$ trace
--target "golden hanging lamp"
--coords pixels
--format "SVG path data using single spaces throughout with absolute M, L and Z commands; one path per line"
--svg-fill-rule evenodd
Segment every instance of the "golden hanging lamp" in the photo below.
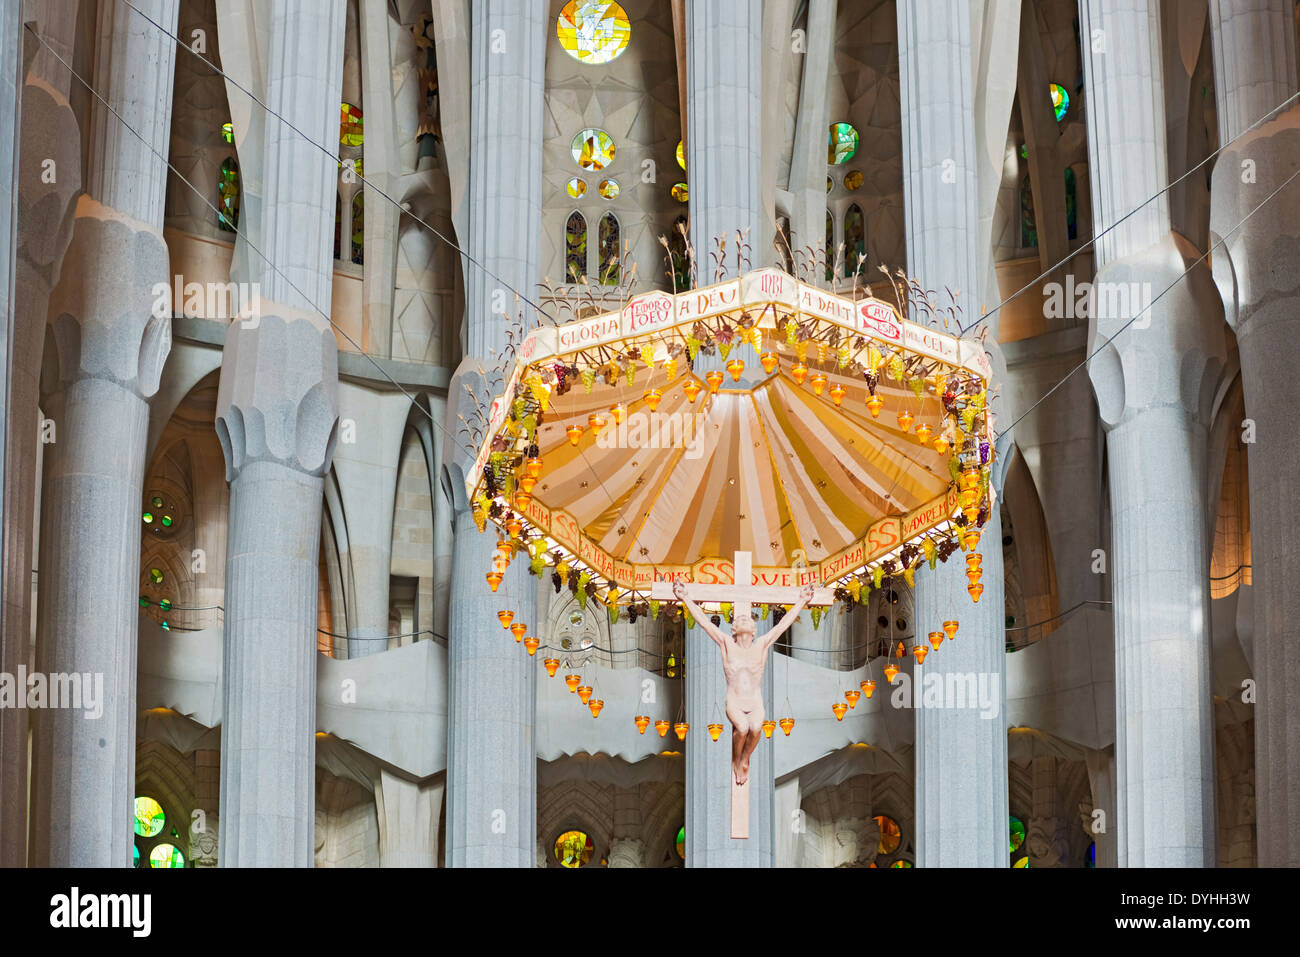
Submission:
M 776 721 L 768 719 L 763 722 L 761 726 L 765 737 L 770 739 L 777 725 Z
M 884 405 L 884 401 L 877 395 L 872 393 L 866 401 L 867 408 L 873 418 L 877 419 Z
M 589 707 L 594 718 L 597 718 L 604 705 L 604 701 L 601 699 L 595 699 L 589 702 Z
M 723 729 L 723 725 L 719 723 L 711 723 L 707 725 L 707 729 L 712 740 L 716 742 L 719 738 Z
M 514 615 L 513 611 L 506 610 L 502 610 L 497 613 L 498 619 L 504 629 L 509 629 L 511 623 L 513 619 Z
M 808 374 L 808 367 L 800 360 L 791 370 L 791 378 L 795 381 L 797 385 L 802 385 Z
M 543 662 L 545 669 L 550 677 L 554 677 L 560 664 L 560 660 L 556 658 L 551 658 L 547 657 Z
M 844 694 L 850 709 L 855 709 L 858 701 L 862 696 L 862 692 L 857 690 L 847 690 Z
M 760 357 L 760 361 L 766 374 L 771 374 L 779 364 L 779 358 L 777 352 L 770 350 L 765 350 Z
M 688 379 L 683 385 L 683 389 L 688 399 L 689 403 L 694 404 L 698 395 L 703 389 L 695 379 Z
M 860 685 L 863 694 L 869 699 L 873 696 L 876 685 L 873 679 L 868 679 L 861 682 Z
M 651 412 L 656 411 L 662 397 L 662 392 L 656 388 L 650 388 L 644 392 L 643 397 Z
M 661 738 L 665 737 L 670 727 L 670 723 L 666 720 L 660 719 L 655 722 L 655 727 L 658 733 Z
M 731 376 L 734 382 L 738 383 L 744 370 L 745 364 L 743 360 L 737 357 L 730 360 L 726 363 L 726 369 Z
M 778 723 L 783 732 L 786 736 L 790 735 L 792 730 L 795 725 L 795 719 L 788 717 L 783 717 Z
M 842 721 L 843 718 L 848 709 L 848 705 L 844 702 L 835 702 L 832 706 L 832 710 L 836 717 L 837 721 Z
M 639 734 L 644 734 L 650 723 L 650 719 L 649 716 L 639 715 L 634 717 L 634 722 Z
M 534 656 L 540 645 L 540 641 L 536 637 L 530 636 L 523 640 L 523 644 L 526 649 L 528 654 L 530 657 Z
M 707 372 L 705 378 L 709 388 L 710 394 L 716 394 L 724 379 L 724 374 L 720 371 L 715 369 Z

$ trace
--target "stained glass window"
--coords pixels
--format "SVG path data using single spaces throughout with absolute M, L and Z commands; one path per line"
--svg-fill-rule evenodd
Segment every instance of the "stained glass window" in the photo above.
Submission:
M 185 858 L 183 854 L 175 845 L 168 843 L 162 843 L 154 846 L 149 855 L 151 868 L 185 868 Z
M 351 206 L 351 261 L 356 264 L 363 264 L 364 232 L 364 191 L 358 191 L 353 198 Z
M 684 172 L 686 169 L 686 165 L 684 151 L 684 145 L 683 141 L 679 140 L 675 152 L 676 161 Z
M 222 137 L 225 143 L 229 144 L 233 144 L 233 124 L 230 122 L 225 122 L 222 127 Z
M 165 814 L 159 803 L 155 799 L 145 796 L 139 796 L 135 799 L 134 820 L 134 830 L 136 835 L 147 838 L 156 836 L 162 831 L 165 825 Z
M 235 231 L 238 225 L 240 202 L 240 179 L 238 162 L 232 157 L 228 157 L 222 162 L 219 173 L 218 220 L 218 228 L 227 231 Z
M 575 211 L 569 217 L 566 228 L 566 257 L 565 262 L 566 282 L 578 282 L 587 272 L 587 224 L 581 213 Z
M 852 276 L 865 261 L 865 229 L 863 213 L 860 207 L 855 203 L 850 206 L 845 215 L 844 226 L 845 258 L 845 276 Z
M 627 14 L 618 3 L 607 0 L 571 0 L 561 9 L 556 26 L 557 36 L 563 49 L 571 56 L 583 63 L 590 65 L 605 64 L 617 58 L 626 48 L 630 39 L 630 24 Z
M 600 183 L 598 189 L 601 196 L 607 200 L 611 200 L 617 197 L 620 192 L 620 187 L 617 181 L 613 179 L 606 179 Z
M 1030 859 L 1028 855 L 1026 855 L 1012 864 L 1012 868 L 1023 868 L 1028 869 L 1030 866 Z
M 150 580 L 155 584 L 162 584 L 164 577 L 163 572 L 157 568 L 151 568 L 149 574 Z
M 571 830 L 563 833 L 555 840 L 554 851 L 556 859 L 562 867 L 571 868 L 580 868 L 589 862 L 594 852 L 594 847 L 589 836 L 580 830 Z
M 685 858 L 685 845 L 686 839 L 684 825 L 679 831 L 676 838 L 675 848 L 678 855 L 683 861 Z
M 1010 852 L 1014 853 L 1020 848 L 1024 841 L 1026 834 L 1026 830 L 1024 824 L 1020 819 L 1014 816 L 1009 816 L 1009 836 Z
M 361 109 L 345 102 L 341 103 L 340 112 L 341 119 L 340 132 L 340 145 L 347 147 L 363 147 L 363 118 Z
M 1096 868 L 1096 849 L 1095 842 L 1089 844 L 1087 855 L 1086 868 Z
M 572 177 L 566 184 L 566 191 L 571 198 L 582 198 L 585 194 L 587 190 L 587 185 L 585 180 L 579 177 Z
M 138 846 L 133 845 L 133 866 L 138 868 L 140 865 L 140 854 Z
M 1076 239 L 1078 234 L 1076 195 L 1076 177 L 1073 169 L 1068 166 L 1065 170 L 1065 196 L 1068 239 Z
M 903 859 L 901 859 L 894 862 L 890 865 L 893 868 L 913 868 L 913 863 Z
M 600 279 L 603 285 L 617 285 L 621 280 L 620 239 L 620 226 L 616 217 L 611 213 L 607 213 L 600 219 L 599 228 Z
M 826 212 L 825 259 L 825 277 L 828 282 L 834 278 L 834 269 L 837 256 L 835 248 L 834 235 L 834 222 L 829 208 Z
M 1027 175 L 1022 182 L 1020 194 L 1021 222 L 1021 248 L 1031 248 L 1037 246 L 1036 220 L 1030 179 Z
M 604 130 L 590 128 L 580 131 L 575 137 L 571 146 L 571 152 L 576 163 L 582 168 L 589 171 L 601 171 L 612 163 L 616 150 L 612 137 Z
M 1068 93 L 1064 87 L 1056 83 L 1050 83 L 1050 92 L 1055 118 L 1058 122 L 1062 121 L 1068 110 L 1070 101 Z
M 828 164 L 837 165 L 845 163 L 853 157 L 859 145 L 859 135 L 857 131 L 851 124 L 844 122 L 832 124 L 829 129 L 828 146 Z
M 855 191 L 863 185 L 864 179 L 864 174 L 859 170 L 854 170 L 845 175 L 844 182 L 845 189 L 851 191 Z
M 680 182 L 673 185 L 671 192 L 672 197 L 683 204 L 689 202 L 689 188 L 686 182 Z
M 894 853 L 899 847 L 901 840 L 901 829 L 894 819 L 886 815 L 878 815 L 873 818 L 880 829 L 881 836 L 877 850 L 877 854 L 886 855 Z M 894 866 L 899 866 L 897 861 Z

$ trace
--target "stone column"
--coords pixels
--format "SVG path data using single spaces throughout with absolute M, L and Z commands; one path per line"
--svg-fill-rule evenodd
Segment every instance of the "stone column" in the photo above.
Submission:
M 441 781 L 425 786 L 399 777 L 382 768 L 374 790 L 379 828 L 380 867 L 408 867 L 437 868 L 437 854 L 444 785 Z
M 684 744 L 686 760 L 685 814 L 687 867 L 772 867 L 774 863 L 774 810 L 775 804 L 774 741 L 764 738 L 751 755 L 749 839 L 731 839 L 731 814 L 732 774 L 731 727 L 725 715 L 726 683 L 719 649 L 698 624 L 685 631 L 685 667 L 686 719 L 691 726 Z M 770 659 L 763 678 L 764 709 L 768 717 L 775 720 L 773 678 L 775 666 Z M 707 723 L 723 723 L 723 732 L 716 743 L 708 734 Z M 730 633 L 729 624 L 723 619 L 720 627 L 725 635 Z
M 471 142 L 469 178 L 468 252 L 480 265 L 466 263 L 466 315 L 463 360 L 449 389 L 442 437 L 446 487 L 453 498 L 455 543 L 450 591 L 448 654 L 449 702 L 447 860 L 449 866 L 533 867 L 537 864 L 535 703 L 537 663 L 501 630 L 495 612 L 506 607 L 531 628 L 538 628 L 537 581 L 529 575 L 526 556 L 514 559 L 495 595 L 485 581 L 497 540 L 490 527 L 482 534 L 474 527 L 463 478 L 475 451 L 461 445 L 456 433 L 504 387 L 497 353 L 506 348 L 508 319 L 496 310 L 502 305 L 516 318 L 515 296 L 504 284 L 531 298 L 539 278 L 542 131 L 546 45 L 553 24 L 544 5 L 516 0 L 488 0 L 471 5 Z
M 786 237 L 793 251 L 808 248 L 819 250 L 825 245 L 825 222 L 827 195 L 825 186 L 829 116 L 829 73 L 833 64 L 837 8 L 837 0 L 810 0 L 807 19 L 807 49 L 801 58 L 802 78 L 794 135 L 789 184 L 792 197 L 790 216 L 791 237 Z M 810 269 L 809 276 L 812 282 L 821 282 L 825 272 Z
M 641 819 L 641 811 L 638 787 L 634 784 L 628 787 L 615 786 L 613 834 L 607 864 L 611 868 L 640 868 L 646 866 L 646 850 Z
M 1300 573 L 1300 550 L 1289 530 L 1300 515 L 1300 491 L 1293 479 L 1300 471 L 1300 443 L 1286 390 L 1278 385 L 1289 377 L 1300 329 L 1300 296 L 1294 280 L 1300 268 L 1300 184 L 1290 183 L 1257 212 L 1253 212 L 1300 167 L 1300 106 L 1293 105 L 1248 134 L 1244 131 L 1296 91 L 1296 58 L 1291 5 L 1282 0 L 1212 1 L 1211 8 L 1220 143 L 1242 136 L 1216 160 L 1211 189 L 1211 236 L 1226 242 L 1212 251 L 1213 271 L 1223 299 L 1226 317 L 1237 335 L 1247 419 L 1254 423 L 1254 442 L 1248 446 L 1255 629 L 1253 674 L 1257 684 L 1255 764 L 1259 866 L 1300 866 L 1300 712 L 1291 701 L 1289 690 L 1299 682 L 1300 594 L 1294 585 Z
M 1180 279 L 1200 254 L 1187 240 L 1169 230 L 1168 205 L 1162 197 L 1098 241 L 1088 352 L 1100 351 L 1088 369 L 1107 436 L 1112 522 L 1112 580 L 1116 654 L 1118 866 L 1213 866 L 1215 858 L 1214 748 L 1209 646 L 1208 543 L 1205 514 L 1207 444 L 1210 406 L 1225 357 L 1223 322 L 1207 267 L 1202 264 Z M 1103 31 L 1105 51 L 1084 50 L 1091 187 L 1095 224 L 1099 233 L 1167 185 L 1159 10 L 1157 4 L 1086 0 L 1080 4 L 1080 35 Z M 1168 287 L 1169 291 L 1109 345 L 1103 344 Z
M 345 3 L 283 0 L 256 32 L 265 44 L 265 101 L 270 112 L 254 109 L 251 117 L 263 126 L 260 138 L 236 130 L 237 140 L 248 148 L 240 164 L 257 174 L 261 199 L 241 214 L 240 229 L 257 235 L 257 250 L 241 237 L 232 269 L 261 284 L 260 311 L 232 322 L 226 336 L 217 404 L 217 429 L 231 486 L 226 571 L 220 849 L 221 867 L 313 866 L 315 783 L 316 634 L 323 477 L 329 468 L 338 430 L 337 346 L 324 314 L 329 315 L 335 161 L 307 142 L 337 144 Z
M 914 688 L 921 693 L 925 676 L 957 680 L 985 689 L 989 708 L 970 701 L 967 707 L 916 710 L 916 853 L 919 866 L 1006 867 L 1009 862 L 1006 836 L 1008 798 L 1005 699 L 1005 618 L 1000 514 L 996 503 L 980 537 L 985 590 L 978 604 L 970 600 L 960 551 L 934 569 L 922 568 L 916 576 L 912 626 L 919 641 L 951 618 L 961 622 L 957 637 L 914 673 Z M 981 263 L 990 236 L 978 217 L 981 166 L 976 134 L 971 8 L 959 0 L 929 0 L 898 5 L 898 21 L 908 269 L 925 287 L 957 290 L 967 324 L 979 314 L 985 283 Z M 999 444 L 992 485 L 999 491 L 1010 448 L 1006 437 Z M 1002 368 L 996 344 L 996 323 L 990 323 L 986 347 L 993 349 L 995 376 Z
M 102 713 L 93 721 L 82 708 L 51 708 L 35 713 L 32 862 L 42 866 L 132 866 L 132 838 L 121 822 L 131 819 L 135 784 L 136 657 L 141 493 L 149 409 L 171 342 L 169 317 L 152 314 L 154 285 L 167 282 L 168 256 L 162 229 L 175 43 L 161 33 L 139 29 L 137 15 L 127 7 L 106 5 L 98 11 L 96 88 L 118 114 L 92 99 L 85 194 L 79 199 L 66 265 L 49 304 L 43 404 L 56 427 L 56 440 L 48 446 L 43 503 L 38 669 L 48 675 L 80 674 L 84 693 L 101 688 Z M 175 29 L 177 0 L 153 0 L 142 7 L 159 22 Z
M 193 816 L 189 826 L 190 832 L 190 858 L 195 868 L 210 868 L 218 866 L 219 810 L 220 784 L 220 749 L 202 748 L 194 751 L 195 789 L 195 808 L 203 813 Z
M 685 23 L 688 109 L 687 162 L 691 185 L 690 228 L 697 261 L 699 286 L 713 282 L 713 239 L 726 236 L 728 276 L 736 276 L 737 233 L 746 234 L 750 268 L 770 262 L 768 251 L 756 245 L 763 234 L 760 183 L 761 125 L 762 5 L 751 0 L 721 0 L 715 3 L 687 3 Z M 749 840 L 730 839 L 730 727 L 722 710 L 726 692 L 718 650 L 698 626 L 686 630 L 686 716 L 691 728 L 685 743 L 687 867 L 773 866 L 772 823 L 774 784 L 770 741 L 759 745 L 751 760 Z M 764 682 L 766 708 L 772 713 L 772 665 L 770 661 Z M 705 727 L 709 722 L 722 722 L 726 728 L 718 743 L 711 740 Z M 721 364 L 721 359 L 702 357 L 695 365 L 697 373 Z M 744 354 L 748 366 L 754 369 L 757 356 Z

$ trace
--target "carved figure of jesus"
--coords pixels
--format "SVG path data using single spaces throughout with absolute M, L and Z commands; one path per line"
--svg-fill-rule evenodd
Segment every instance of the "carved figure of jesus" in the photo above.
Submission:
M 748 780 L 750 757 L 762 738 L 762 725 L 765 719 L 762 692 L 762 680 L 771 647 L 792 625 L 800 612 L 813 598 L 815 589 L 809 584 L 799 592 L 798 601 L 777 625 L 760 638 L 755 637 L 755 624 L 746 604 L 736 609 L 730 635 L 724 634 L 698 605 L 687 597 L 685 584 L 677 580 L 673 586 L 673 593 L 720 649 L 726 685 L 725 712 L 732 726 L 732 757 L 733 777 L 737 786 L 744 786 Z

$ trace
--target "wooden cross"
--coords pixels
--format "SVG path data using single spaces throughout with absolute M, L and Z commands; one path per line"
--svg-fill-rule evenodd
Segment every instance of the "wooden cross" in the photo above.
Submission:
M 755 584 L 750 553 L 737 551 L 734 556 L 734 584 L 687 585 L 684 597 L 693 602 L 732 602 L 734 616 L 749 615 L 752 603 L 775 605 L 796 604 L 805 586 Z M 737 785 L 734 775 L 732 781 L 731 835 L 732 839 L 749 839 L 749 780 Z M 651 597 L 658 600 L 676 600 L 673 582 L 655 582 L 651 590 Z M 773 632 L 779 637 L 790 625 L 783 619 L 760 638 L 756 633 L 751 647 L 763 645 L 769 638 L 774 641 Z M 828 588 L 814 588 L 811 604 L 830 604 L 834 601 L 833 590 Z M 764 665 L 770 647 L 755 650 Z M 747 763 L 756 741 L 749 744 L 742 758 Z M 733 762 L 737 759 L 735 750 L 738 737 L 733 732 Z M 705 630 L 717 631 L 709 622 L 700 621 Z M 797 580 L 797 570 L 791 568 L 788 579 Z M 750 733 L 757 734 L 758 728 L 753 728 Z

